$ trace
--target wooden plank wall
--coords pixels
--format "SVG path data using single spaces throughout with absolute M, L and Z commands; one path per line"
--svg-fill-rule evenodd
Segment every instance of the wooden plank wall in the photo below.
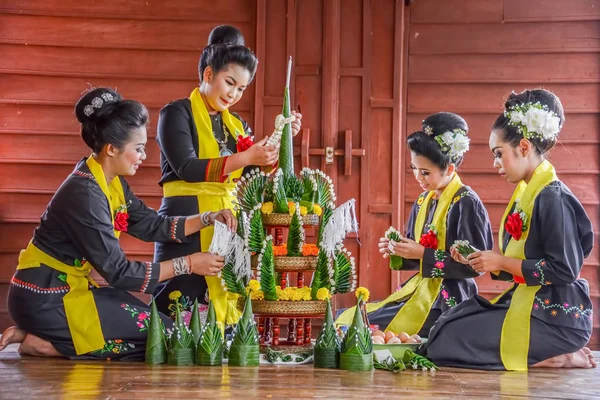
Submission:
M 492 159 L 487 143 L 492 123 L 502 109 L 505 97 L 513 90 L 541 87 L 551 90 L 560 97 L 566 112 L 566 123 L 560 137 L 560 142 L 549 158 L 557 168 L 559 176 L 581 200 L 593 222 L 596 236 L 595 249 L 584 265 L 582 276 L 589 281 L 595 307 L 600 296 L 598 270 L 600 265 L 598 243 L 600 191 L 600 13 L 600 1 L 574 0 L 567 2 L 556 0 L 446 0 L 417 0 L 411 7 L 409 45 L 407 133 L 416 130 L 425 116 L 436 111 L 445 110 L 460 113 L 469 122 L 472 145 L 461 168 L 461 176 L 482 198 L 488 209 L 496 234 L 502 213 L 514 187 L 498 177 L 492 165 Z M 407 167 L 406 174 L 405 209 L 407 213 L 420 190 Z M 506 286 L 484 277 L 478 280 L 480 290 L 486 297 L 496 294 Z M 597 348 L 600 343 L 598 317 L 596 313 L 592 343 Z
M 254 0 L 222 0 L 218 2 L 171 0 L 167 8 L 163 3 L 140 0 L 120 0 L 108 2 L 83 2 L 71 0 L 50 0 L 46 1 L 8 0 L 0 4 L 0 148 L 0 330 L 9 324 L 5 303 L 8 284 L 16 265 L 18 251 L 26 246 L 51 196 L 79 159 L 90 152 L 80 138 L 73 110 L 73 105 L 87 85 L 116 87 L 122 95 L 143 102 L 150 109 L 151 123 L 149 130 L 148 158 L 136 176 L 128 179 L 134 191 L 155 209 L 160 205 L 161 192 L 157 183 L 160 176 L 158 147 L 154 139 L 158 110 L 169 101 L 187 96 L 197 84 L 197 63 L 210 31 L 216 24 L 229 23 L 238 26 L 244 34 L 248 45 L 254 47 Z M 122 241 L 124 249 L 132 258 L 144 260 L 152 259 L 153 246 L 124 235 Z M 252 121 L 253 85 L 235 108 L 247 121 Z

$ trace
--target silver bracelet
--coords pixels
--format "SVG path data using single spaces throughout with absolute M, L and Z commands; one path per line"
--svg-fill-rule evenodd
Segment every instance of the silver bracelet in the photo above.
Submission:
M 201 221 L 205 227 L 210 226 L 212 225 L 210 221 L 210 216 L 211 212 L 205 212 L 201 214 Z
M 174 274 L 175 276 L 192 274 L 191 273 L 191 267 L 188 261 L 188 256 L 183 256 L 185 257 L 179 257 L 172 260 L 173 262 L 173 266 Z

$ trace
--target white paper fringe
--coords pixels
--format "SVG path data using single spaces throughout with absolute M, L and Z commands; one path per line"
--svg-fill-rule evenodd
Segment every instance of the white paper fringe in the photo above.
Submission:
M 333 257 L 335 251 L 338 245 L 344 240 L 348 233 L 358 232 L 358 224 L 355 211 L 355 199 L 350 199 L 336 209 L 324 229 L 321 239 L 321 247 L 329 257 Z

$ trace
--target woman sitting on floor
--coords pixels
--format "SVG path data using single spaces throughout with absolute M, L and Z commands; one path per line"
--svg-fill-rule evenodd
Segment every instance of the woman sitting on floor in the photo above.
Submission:
M 21 343 L 19 350 L 22 354 L 38 356 L 61 356 L 73 358 L 143 360 L 149 320 L 149 307 L 127 291 L 152 293 L 159 282 L 184 274 L 216 275 L 223 264 L 223 258 L 205 253 L 197 253 L 158 263 L 142 262 L 128 260 L 120 246 L 119 237 L 122 231 L 145 241 L 167 241 L 182 242 L 206 226 L 199 215 L 184 217 L 161 217 L 135 196 L 122 176 L 133 176 L 146 157 L 145 150 L 147 135 L 148 112 L 140 102 L 125 100 L 112 89 L 97 88 L 82 96 L 75 107 L 75 114 L 80 123 L 83 140 L 94 151 L 90 157 L 82 159 L 56 192 L 45 211 L 30 243 L 20 254 L 17 270 L 12 279 L 8 299 L 8 311 L 18 326 L 7 328 L 0 340 L 0 351 L 12 343 Z M 236 221 L 231 212 L 227 210 L 209 214 L 209 221 L 220 220 L 235 230 Z M 100 288 L 89 276 L 93 268 L 111 285 Z M 166 327 L 173 325 L 171 319 L 161 315 Z
M 382 237 L 379 247 L 384 257 L 399 256 L 403 258 L 402 270 L 417 271 L 401 288 L 381 302 L 367 304 L 366 308 L 370 325 L 374 324 L 387 331 L 404 332 L 413 335 L 428 336 L 431 327 L 442 313 L 477 293 L 477 287 L 473 278 L 479 275 L 471 268 L 453 260 L 449 251 L 455 240 L 466 240 L 477 249 L 491 249 L 493 245 L 491 226 L 487 212 L 477 194 L 469 187 L 464 185 L 456 171 L 469 147 L 468 126 L 463 118 L 453 113 L 441 112 L 427 117 L 423 122 L 423 131 L 415 132 L 408 137 L 407 143 L 411 153 L 411 166 L 416 180 L 424 191 L 413 204 L 406 230 L 406 237 L 399 242 L 394 242 Z M 352 309 L 344 312 L 335 323 L 349 326 L 353 313 Z
M 584 259 L 590 254 L 594 242 L 592 225 L 582 205 L 565 184 L 559 180 L 552 164 L 544 156 L 555 145 L 564 121 L 563 107 L 557 96 L 545 90 L 528 90 L 519 94 L 511 93 L 505 105 L 505 110 L 494 123 L 489 140 L 489 147 L 494 156 L 494 166 L 502 177 L 517 186 L 502 218 L 498 244 L 502 253 L 484 251 L 471 254 L 468 261 L 453 253 L 457 260 L 470 264 L 477 273 L 490 272 L 494 279 L 515 282 L 506 291 L 492 301 L 476 296 L 442 315 L 432 330 L 422 353 L 439 365 L 492 370 L 526 370 L 530 367 L 573 367 L 588 368 L 597 366 L 589 349 L 585 347 L 591 337 L 593 328 L 592 307 L 587 280 L 579 279 Z

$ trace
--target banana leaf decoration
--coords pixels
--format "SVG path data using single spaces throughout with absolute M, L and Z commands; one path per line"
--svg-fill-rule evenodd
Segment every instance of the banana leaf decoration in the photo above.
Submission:
M 193 341 L 193 337 L 183 321 L 181 315 L 181 307 L 179 307 L 178 300 L 176 300 L 176 319 L 172 333 L 168 341 L 168 346 L 167 361 L 169 365 L 185 366 L 194 365 L 194 359 L 195 347 Z
M 209 366 L 222 365 L 224 345 L 222 332 L 217 323 L 216 315 L 213 303 L 209 301 L 207 321 L 201 333 L 196 352 L 196 364 L 199 365 Z
M 195 299 L 192 310 L 192 315 L 190 321 L 190 328 L 193 339 L 194 345 L 197 345 L 199 340 L 202 328 L 201 327 L 201 322 L 200 318 L 198 301 L 199 300 Z
M 385 237 L 390 240 L 392 240 L 398 243 L 402 240 L 402 235 L 395 228 L 391 227 L 385 232 Z M 389 265 L 392 270 L 400 270 L 403 265 L 403 258 L 395 255 L 390 255 Z
M 288 232 L 288 239 L 287 244 L 288 256 L 301 256 L 305 240 L 305 234 L 299 203 L 296 204 L 296 209 L 292 217 Z
M 145 361 L 148 364 L 155 365 L 167 363 L 167 349 L 164 324 L 163 323 L 154 300 L 152 301 L 151 310 L 150 321 L 146 346 Z
M 229 351 L 229 357 L 228 362 L 230 366 L 258 366 L 260 360 L 258 336 L 258 332 L 252 311 L 252 303 L 250 298 L 246 298 L 244 309 L 242 316 L 238 323 L 234 329 L 232 342 Z
M 261 286 L 261 290 L 264 294 L 264 300 L 274 301 L 277 300 L 275 267 L 272 243 L 272 237 L 268 236 L 264 242 L 262 251 L 259 255 L 257 274 Z
M 328 299 L 327 309 L 324 323 L 319 336 L 316 341 L 314 352 L 314 368 L 339 368 L 341 344 L 337 335 L 332 315 L 331 305 Z
M 320 250 L 317 257 L 317 263 L 315 271 L 313 275 L 311 286 L 311 296 L 313 300 L 317 300 L 317 293 L 319 289 L 324 287 L 330 289 L 331 286 L 330 281 L 329 272 L 328 274 L 329 259 L 327 255 L 324 251 Z
M 340 368 L 344 370 L 355 371 L 371 371 L 373 368 L 373 343 L 369 328 L 365 325 L 361 311 L 360 303 L 363 300 L 359 299 L 353 320 L 342 343 L 340 359 Z
M 291 124 L 289 123 L 284 126 L 282 133 L 279 157 L 279 165 L 286 177 L 290 176 L 294 176 L 294 170 L 293 139 L 292 135 Z M 289 87 L 290 69 L 288 66 L 288 83 L 284 90 L 284 94 L 282 114 L 284 118 L 289 118 L 291 115 L 290 98 Z

